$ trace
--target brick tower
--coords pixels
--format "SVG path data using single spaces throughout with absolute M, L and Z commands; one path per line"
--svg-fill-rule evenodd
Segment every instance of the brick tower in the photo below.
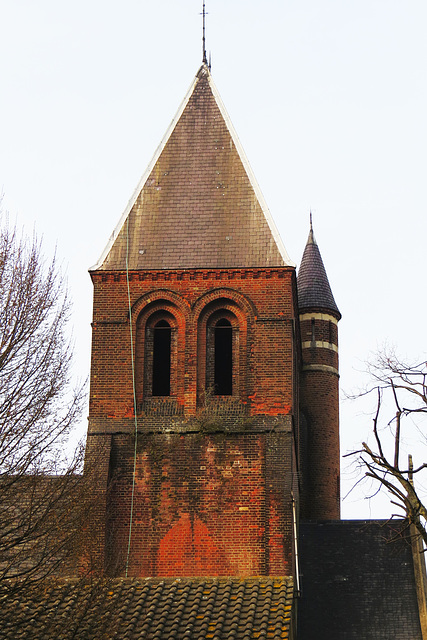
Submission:
M 339 427 L 338 322 L 341 316 L 332 293 L 310 220 L 310 231 L 298 274 L 298 297 L 303 367 L 302 367 L 300 391 L 301 395 L 301 465 L 303 488 L 301 495 L 301 515 L 303 519 L 320 520 L 332 520 L 340 518 L 340 474 Z
M 299 420 L 298 386 L 301 357 L 299 338 L 295 266 L 289 259 L 211 77 L 209 67 L 203 63 L 177 115 L 136 190 L 98 264 L 91 271 L 94 288 L 93 335 L 87 462 L 95 471 L 99 499 L 93 527 L 97 536 L 94 554 L 100 570 L 113 575 L 144 576 L 291 576 L 294 571 L 294 508 L 298 501 L 297 435 Z

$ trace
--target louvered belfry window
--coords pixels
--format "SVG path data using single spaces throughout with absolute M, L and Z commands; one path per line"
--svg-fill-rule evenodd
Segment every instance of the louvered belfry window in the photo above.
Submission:
M 169 396 L 171 391 L 171 328 L 169 324 L 166 320 L 160 320 L 155 325 L 153 329 L 153 350 L 152 373 L 152 396 Z
M 232 395 L 233 389 L 233 343 L 232 326 L 229 320 L 225 318 L 221 318 L 215 323 L 214 332 L 214 391 L 215 395 Z

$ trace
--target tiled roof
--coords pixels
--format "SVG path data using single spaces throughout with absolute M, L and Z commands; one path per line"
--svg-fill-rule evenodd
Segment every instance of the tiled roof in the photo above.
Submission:
M 289 259 L 269 211 L 211 77 L 208 67 L 204 64 L 200 69 L 178 113 L 135 192 L 99 262 L 93 269 L 122 270 L 126 269 L 126 254 L 130 269 L 232 268 L 294 265 Z
M 392 640 L 422 640 L 411 546 L 408 539 L 402 536 L 403 521 L 353 521 L 300 523 L 301 590 L 302 596 L 298 605 L 298 639 L 303 640 Z
M 229 578 L 209 579 L 117 579 L 99 582 L 67 581 L 46 581 L 31 590 L 4 597 L 0 603 L 0 640 L 72 640 L 143 639 L 148 640 L 212 638 L 217 639 L 291 639 L 291 613 L 293 594 L 292 579 L 279 577 L 246 579 Z
M 318 309 L 332 311 L 339 319 L 341 315 L 335 302 L 328 279 L 321 255 L 311 227 L 309 235 L 302 259 L 297 278 L 298 292 L 298 303 L 300 311 Z

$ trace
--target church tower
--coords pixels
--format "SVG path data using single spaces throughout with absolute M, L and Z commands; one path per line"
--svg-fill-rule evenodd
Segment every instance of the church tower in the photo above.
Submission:
M 95 467 L 98 507 L 93 526 L 97 536 L 94 554 L 99 570 L 111 575 L 166 577 L 211 576 L 292 576 L 295 571 L 295 526 L 299 495 L 298 481 L 299 377 L 301 365 L 295 267 L 289 258 L 211 77 L 210 69 L 204 62 L 100 259 L 90 272 L 94 287 L 93 335 L 87 465 Z
M 340 462 L 339 439 L 339 383 L 338 360 L 338 322 L 341 316 L 334 299 L 310 220 L 310 231 L 298 274 L 298 302 L 302 349 L 301 398 L 301 467 L 303 486 L 301 502 L 301 518 L 311 520 L 336 520 L 340 518 Z

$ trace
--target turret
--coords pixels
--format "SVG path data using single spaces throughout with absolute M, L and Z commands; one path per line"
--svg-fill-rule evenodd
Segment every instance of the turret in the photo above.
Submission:
M 338 360 L 338 322 L 341 316 L 334 299 L 310 219 L 310 231 L 298 274 L 298 301 L 302 348 L 301 404 L 302 438 L 302 481 L 301 518 L 322 520 L 340 519 L 340 470 L 339 435 L 339 383 Z

